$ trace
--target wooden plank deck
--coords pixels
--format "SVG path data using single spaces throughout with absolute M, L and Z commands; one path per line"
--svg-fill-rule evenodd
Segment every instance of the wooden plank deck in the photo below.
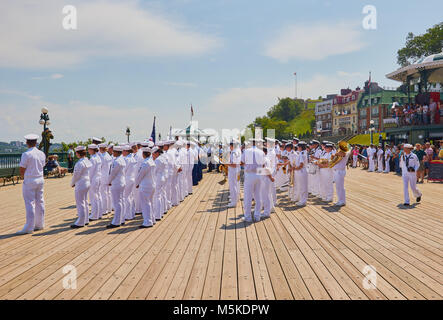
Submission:
M 113 231 L 105 229 L 111 217 L 92 223 L 84 229 L 72 230 L 69 226 L 76 218 L 73 188 L 69 187 L 69 177 L 46 180 L 45 190 L 46 206 L 46 229 L 30 235 L 14 235 L 23 225 L 25 217 L 20 185 L 0 187 L 0 299 L 343 299 L 443 299 L 443 223 L 441 202 L 443 191 L 443 184 L 427 183 L 418 185 L 424 195 L 421 203 L 408 209 L 402 208 L 402 180 L 393 174 L 368 173 L 359 169 L 350 169 L 346 178 L 347 206 L 337 209 L 310 199 L 308 207 L 298 208 L 288 201 L 284 193 L 279 194 L 279 206 L 270 218 L 254 224 L 245 224 L 241 219 L 243 214 L 241 202 L 236 208 L 228 208 L 228 186 L 218 184 L 222 177 L 217 173 L 205 174 L 202 182 L 182 204 L 172 210 L 153 229 L 139 229 L 140 217 Z M 67 265 L 75 266 L 77 274 L 77 289 L 63 289 L 63 268 Z M 365 289 L 363 269 L 368 265 L 374 266 L 377 273 L 376 289 Z

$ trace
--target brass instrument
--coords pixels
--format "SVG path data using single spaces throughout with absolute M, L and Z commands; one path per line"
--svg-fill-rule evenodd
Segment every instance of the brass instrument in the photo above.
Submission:
M 350 153 L 348 143 L 345 141 L 340 141 L 339 143 L 339 147 L 337 153 L 333 156 L 329 162 L 328 168 L 333 168 L 337 163 L 341 161 L 344 157 L 342 154 L 343 153 L 347 154 L 349 151 Z
M 222 181 L 219 182 L 219 184 L 223 185 L 227 182 L 228 174 L 228 166 L 221 162 L 220 167 L 220 169 L 224 177 Z

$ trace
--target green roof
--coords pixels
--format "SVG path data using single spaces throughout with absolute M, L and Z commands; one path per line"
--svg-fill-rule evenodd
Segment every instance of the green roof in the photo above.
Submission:
M 399 91 L 395 90 L 381 90 L 381 92 L 371 93 L 371 99 L 377 98 L 376 102 L 371 105 L 378 105 L 383 104 L 387 105 L 391 104 L 395 102 L 401 103 L 401 99 L 403 98 L 404 102 L 407 102 L 408 95 Z M 358 104 L 358 108 L 370 106 L 364 102 L 369 100 L 369 93 L 364 92 L 359 100 Z M 411 98 L 414 98 L 417 93 L 412 91 L 410 94 Z

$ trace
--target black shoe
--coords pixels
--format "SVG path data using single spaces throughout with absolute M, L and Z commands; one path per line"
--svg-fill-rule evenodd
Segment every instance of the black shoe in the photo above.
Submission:
M 421 196 L 420 196 L 416 198 L 416 202 L 419 203 L 421 200 Z
M 139 228 L 151 228 L 154 226 L 152 225 L 148 226 L 140 225 Z
M 157 221 L 161 221 L 161 217 L 160 219 L 154 219 Z
M 404 206 L 410 206 L 410 204 L 408 203 L 404 203 Z
M 105 227 L 108 229 L 116 228 L 120 227 L 120 225 L 116 225 L 110 224 Z
M 74 229 L 82 228 L 85 226 L 80 226 L 74 224 L 70 226 L 70 227 Z
M 89 221 L 97 221 L 99 219 L 93 219 L 89 218 Z
M 125 222 L 124 222 L 120 224 L 123 225 L 121 226 L 125 225 Z
M 138 212 L 140 213 L 135 213 L 135 215 L 142 215 L 142 212 Z
M 84 224 L 87 225 L 85 226 L 89 225 L 89 222 Z

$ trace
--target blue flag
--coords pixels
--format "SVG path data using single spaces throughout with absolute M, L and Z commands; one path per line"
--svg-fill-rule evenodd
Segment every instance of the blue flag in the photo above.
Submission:
M 156 118 L 154 115 L 154 119 L 153 126 L 151 136 L 153 142 L 156 143 L 156 131 L 155 124 Z

